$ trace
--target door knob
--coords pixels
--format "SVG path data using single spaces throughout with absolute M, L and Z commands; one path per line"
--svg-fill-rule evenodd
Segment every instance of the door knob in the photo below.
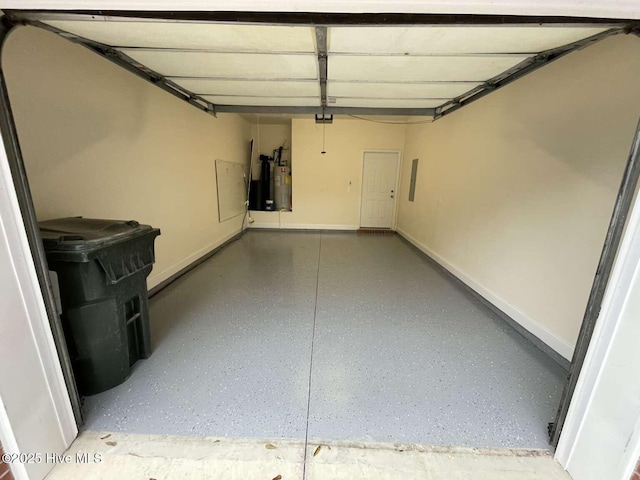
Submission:
M 394 198 L 394 195 L 390 195 L 390 198 Z

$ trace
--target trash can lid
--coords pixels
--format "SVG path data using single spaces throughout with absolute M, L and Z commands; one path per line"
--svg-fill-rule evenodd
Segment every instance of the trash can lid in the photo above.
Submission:
M 57 250 L 76 251 L 97 248 L 109 244 L 125 240 L 129 237 L 145 233 L 153 228 L 148 225 L 142 225 L 134 220 L 127 221 L 121 220 L 94 219 L 78 217 L 71 217 L 39 222 L 40 230 L 45 250 Z

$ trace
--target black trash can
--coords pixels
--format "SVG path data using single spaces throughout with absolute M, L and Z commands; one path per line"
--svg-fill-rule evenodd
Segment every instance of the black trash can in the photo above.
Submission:
M 147 289 L 146 280 L 155 262 L 154 241 L 161 231 L 138 222 L 72 217 L 40 222 L 40 229 L 50 270 L 55 271 L 58 277 L 62 310 L 62 322 L 79 390 L 84 395 L 97 394 L 120 384 L 128 378 L 131 366 L 140 358 L 147 358 L 151 355 Z

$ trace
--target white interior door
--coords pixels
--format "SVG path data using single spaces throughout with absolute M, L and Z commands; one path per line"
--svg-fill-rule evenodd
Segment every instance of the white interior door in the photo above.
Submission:
M 360 226 L 364 228 L 392 228 L 395 208 L 397 175 L 399 156 L 398 152 L 365 152 L 363 162 L 363 177 L 360 222 Z

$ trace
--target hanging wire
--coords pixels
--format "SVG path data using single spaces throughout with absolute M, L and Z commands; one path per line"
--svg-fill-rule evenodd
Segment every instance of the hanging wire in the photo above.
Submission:
M 322 149 L 321 154 L 326 154 L 325 146 L 326 130 L 326 124 L 323 120 L 323 136 Z

